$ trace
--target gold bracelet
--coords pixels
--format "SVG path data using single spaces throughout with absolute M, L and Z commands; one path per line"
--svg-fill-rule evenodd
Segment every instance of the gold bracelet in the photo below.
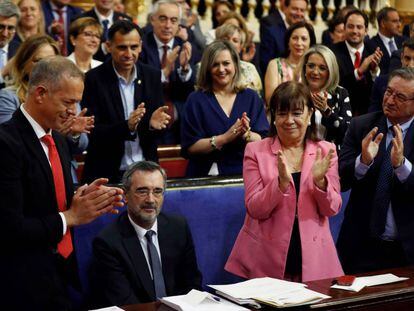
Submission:
M 245 134 L 246 134 L 245 139 L 246 142 L 250 142 L 251 140 L 251 128 L 249 127 Z
M 212 136 L 210 139 L 210 144 L 213 150 L 217 150 L 218 149 L 215 138 L 216 138 L 216 136 Z

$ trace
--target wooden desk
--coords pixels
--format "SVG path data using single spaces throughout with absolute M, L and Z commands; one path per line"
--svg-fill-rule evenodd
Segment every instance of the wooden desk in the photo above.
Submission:
M 334 289 L 330 288 L 333 279 L 329 279 L 307 282 L 309 288 L 332 297 L 314 305 L 286 309 L 290 311 L 303 310 L 359 310 L 370 311 L 374 310 L 383 311 L 409 311 L 414 310 L 414 267 L 409 267 L 405 268 L 399 268 L 371 273 L 360 274 L 360 276 L 372 275 L 386 273 L 392 273 L 401 277 L 410 277 L 406 281 L 385 285 L 364 288 L 358 293 Z M 133 305 L 122 307 L 125 311 L 170 311 L 172 309 L 158 302 L 156 303 Z M 267 307 L 260 310 L 269 310 Z

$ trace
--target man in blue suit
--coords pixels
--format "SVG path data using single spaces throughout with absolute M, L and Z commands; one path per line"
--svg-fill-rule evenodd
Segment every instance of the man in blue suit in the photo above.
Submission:
M 281 8 L 268 16 L 261 19 L 260 24 L 260 37 L 261 41 L 260 48 L 260 67 L 262 75 L 265 75 L 269 61 L 276 57 L 280 57 L 285 49 L 284 38 L 287 28 L 293 24 L 305 20 L 305 14 L 308 2 L 307 0 L 285 0 L 280 2 Z
M 377 16 L 377 20 L 379 27 L 378 34 L 371 38 L 370 43 L 374 48 L 379 47 L 383 54 L 383 56 L 379 65 L 380 66 L 381 74 L 386 74 L 389 72 L 390 62 L 391 57 L 393 52 L 401 48 L 402 44 L 404 40 L 404 37 L 400 35 L 400 29 L 401 23 L 399 15 L 397 10 L 393 8 L 389 7 L 384 7 L 378 12 Z
M 140 55 L 140 62 L 147 64 L 161 70 L 161 81 L 163 84 L 165 105 L 169 105 L 169 113 L 172 117 L 171 126 L 166 132 L 161 142 L 165 144 L 174 144 L 179 143 L 180 137 L 179 120 L 182 119 L 184 104 L 188 96 L 194 89 L 195 73 L 191 67 L 193 63 L 192 56 L 192 45 L 187 40 L 186 42 L 175 36 L 178 32 L 182 13 L 180 5 L 175 0 L 160 0 L 154 6 L 151 18 L 151 22 L 153 30 L 146 33 L 143 38 L 143 44 L 142 51 Z
M 389 78 L 389 74 L 385 74 L 379 76 L 375 81 L 372 90 L 370 101 L 370 105 L 367 112 L 382 111 L 382 104 L 384 95 L 388 82 Z M 409 39 L 403 43 L 403 46 L 401 54 L 401 68 L 408 67 L 414 68 L 414 39 Z
M 47 0 L 42 2 L 42 7 L 44 15 L 46 32 L 61 44 L 61 52 L 63 56 L 69 55 L 73 48 L 70 44 L 69 37 L 69 28 L 70 24 L 76 17 L 82 13 L 81 9 L 70 5 L 71 0 Z M 62 18 L 64 22 L 61 23 Z

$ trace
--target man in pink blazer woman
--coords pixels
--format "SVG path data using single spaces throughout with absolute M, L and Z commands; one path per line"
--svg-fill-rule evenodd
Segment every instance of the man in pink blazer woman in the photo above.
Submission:
M 266 276 L 297 281 L 305 281 L 342 276 L 343 272 L 330 230 L 328 218 L 338 213 L 342 203 L 341 199 L 336 149 L 332 143 L 321 141 L 316 137 L 317 133 L 312 115 L 314 110 L 309 90 L 305 85 L 292 81 L 281 84 L 275 91 L 270 102 L 271 116 L 271 127 L 269 137 L 261 141 L 248 144 L 245 151 L 243 167 L 243 174 L 245 186 L 245 201 L 247 213 L 244 223 L 225 267 L 227 271 L 248 279 Z

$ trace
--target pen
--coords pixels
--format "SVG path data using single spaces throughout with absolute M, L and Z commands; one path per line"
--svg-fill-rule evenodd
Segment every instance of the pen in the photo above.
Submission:
M 220 302 L 221 300 L 219 297 L 212 295 L 211 296 L 215 301 Z

